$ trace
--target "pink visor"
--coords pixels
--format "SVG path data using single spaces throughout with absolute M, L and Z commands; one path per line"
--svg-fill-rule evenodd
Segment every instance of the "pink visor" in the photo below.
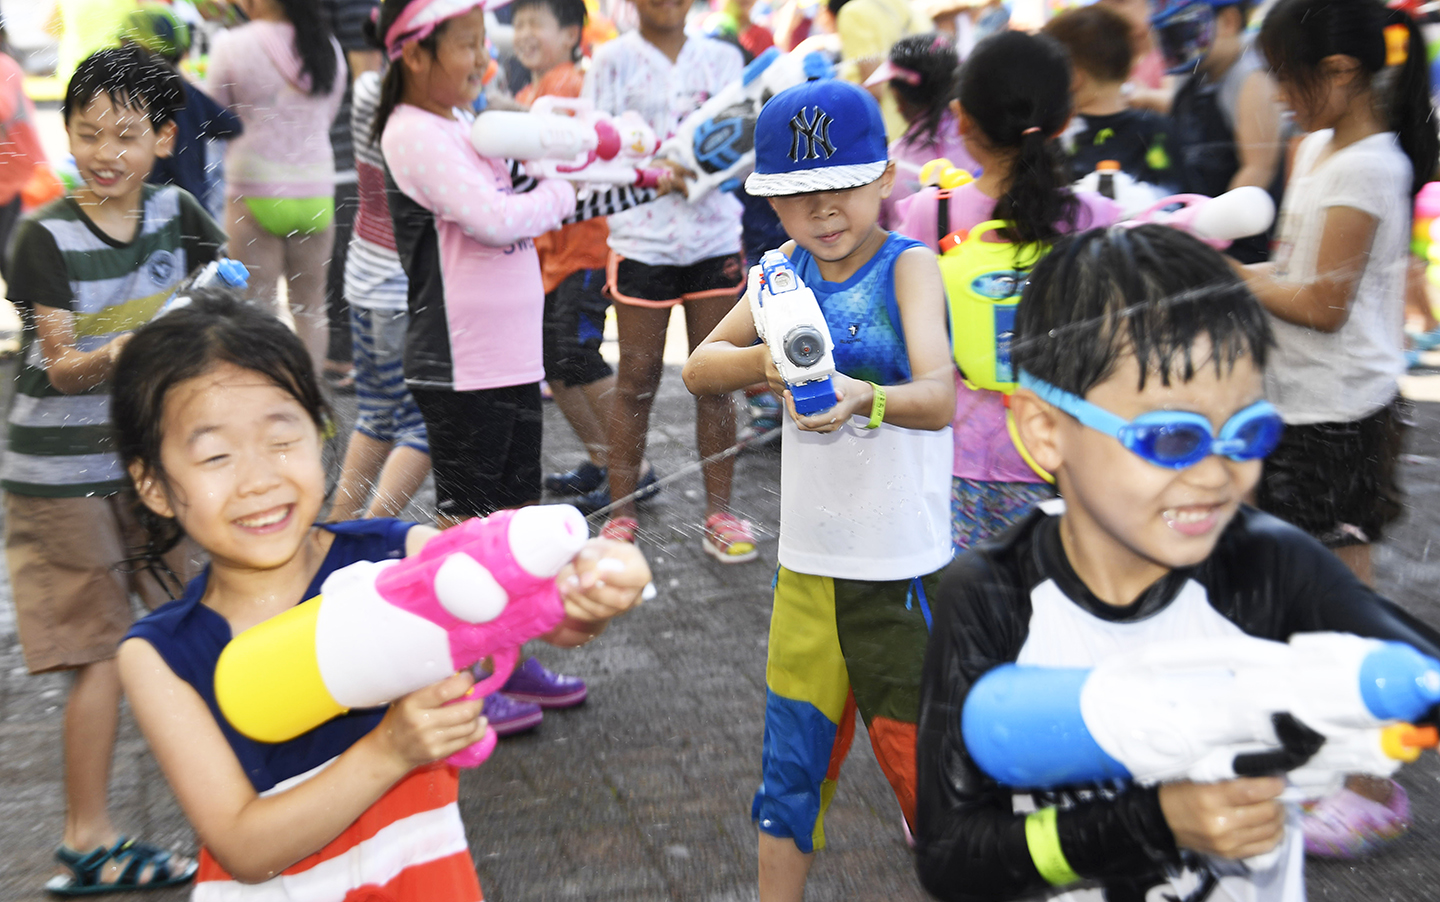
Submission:
M 911 85 L 919 85 L 922 79 L 921 74 L 908 68 L 896 65 L 887 59 L 879 65 L 865 81 L 864 86 L 869 87 L 894 80 L 899 80 Z
M 405 45 L 428 38 L 441 23 L 477 8 L 488 10 L 505 6 L 511 0 L 413 0 L 401 13 L 385 35 L 385 45 L 388 58 L 392 61 L 399 59 Z

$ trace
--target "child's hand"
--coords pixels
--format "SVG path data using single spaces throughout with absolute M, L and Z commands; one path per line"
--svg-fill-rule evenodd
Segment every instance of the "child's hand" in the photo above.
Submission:
M 483 701 L 478 698 L 455 702 L 474 686 L 474 676 L 464 671 L 407 695 L 392 704 L 380 724 L 372 733 L 384 752 L 403 767 L 405 771 L 445 758 L 479 741 L 488 730 L 488 721 L 481 716 Z
M 836 372 L 831 378 L 838 401 L 834 407 L 809 416 L 800 416 L 796 410 L 791 392 L 787 389 L 783 390 L 783 398 L 788 412 L 801 430 L 822 433 L 831 433 L 841 428 L 855 415 L 869 417 L 873 401 L 873 390 L 869 383 L 854 379 Z
M 693 180 L 697 178 L 696 173 L 674 160 L 664 157 L 657 157 L 652 160 L 652 165 L 666 171 L 660 178 L 656 187 L 656 196 L 660 197 L 672 192 L 688 198 L 688 188 L 687 179 Z
M 1283 837 L 1286 818 L 1284 808 L 1278 799 L 1285 787 L 1285 780 L 1276 777 L 1238 779 L 1208 784 L 1185 782 L 1168 783 L 1161 786 L 1159 793 L 1161 808 L 1179 846 L 1203 853 L 1234 859 L 1241 859 L 1265 853 L 1276 847 Z
M 125 347 L 134 336 L 134 332 L 127 332 L 118 336 L 106 345 L 111 366 L 113 367 Z
M 568 625 L 575 627 L 602 625 L 611 618 L 636 606 L 642 601 L 642 593 L 653 577 L 640 550 L 634 544 L 602 539 L 594 539 L 586 543 L 574 560 L 561 571 L 557 578 L 565 608 Z

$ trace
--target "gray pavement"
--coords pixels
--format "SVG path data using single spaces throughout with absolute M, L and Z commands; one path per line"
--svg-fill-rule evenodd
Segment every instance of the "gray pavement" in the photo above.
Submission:
M 757 783 L 764 697 L 764 661 L 778 512 L 778 450 L 773 447 L 739 457 L 734 507 L 761 532 L 759 562 L 724 567 L 701 553 L 698 536 L 704 501 L 698 472 L 685 474 L 642 510 L 642 545 L 655 571 L 659 595 L 587 647 L 567 652 L 543 647 L 537 655 L 550 667 L 587 678 L 591 699 L 581 709 L 550 713 L 536 733 L 503 741 L 491 762 L 463 777 L 460 802 L 485 895 L 494 902 L 545 900 L 747 902 L 755 898 L 755 834 L 749 818 L 750 797 Z M 0 902 L 40 899 L 63 816 L 59 741 L 65 678 L 27 676 L 13 632 L 7 580 L 0 580 L 0 792 Z M 901 833 L 898 808 L 860 730 L 827 823 L 829 848 L 817 859 L 809 899 L 923 900 Z M 1440 762 L 1432 755 L 1402 775 L 1416 808 L 1414 832 L 1376 860 L 1353 865 L 1315 864 L 1311 870 L 1311 899 L 1416 902 L 1436 899 L 1440 826 Z M 1413 508 L 1377 556 L 1384 591 L 1431 623 L 1440 623 L 1435 595 L 1440 547 L 1433 549 L 1440 502 L 1440 404 L 1421 404 L 1405 470 Z M 193 836 L 127 715 L 115 761 L 113 805 L 120 828 L 178 848 L 193 848 Z M 693 461 L 693 408 L 673 366 L 667 368 L 650 434 L 651 457 L 664 474 L 675 474 Z M 546 464 L 553 470 L 579 460 L 578 446 L 552 405 L 546 412 Z M 185 898 L 182 890 L 150 893 L 157 900 Z M 340 399 L 347 423 L 354 405 Z

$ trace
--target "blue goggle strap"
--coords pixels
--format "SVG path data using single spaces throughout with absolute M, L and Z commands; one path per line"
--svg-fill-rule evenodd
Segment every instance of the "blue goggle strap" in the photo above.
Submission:
M 1119 439 L 1121 430 L 1128 425 L 1128 421 L 1073 394 L 1021 371 L 1017 381 L 1018 386 L 1029 390 L 1048 403 L 1074 417 L 1083 425 Z

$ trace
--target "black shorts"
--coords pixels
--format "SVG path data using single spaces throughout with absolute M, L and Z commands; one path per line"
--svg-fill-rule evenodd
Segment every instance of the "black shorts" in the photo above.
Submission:
M 555 290 L 545 295 L 543 329 L 543 360 L 547 382 L 568 386 L 585 386 L 612 375 L 613 370 L 600 354 L 606 312 L 610 304 L 604 294 L 605 272 L 599 269 L 577 271 L 564 279 Z
M 538 502 L 541 497 L 541 447 L 543 416 L 538 382 L 523 385 L 470 391 L 416 388 L 410 390 L 425 420 L 437 498 L 437 514 L 455 519 L 485 516 L 497 510 Z
M 1358 421 L 1287 426 L 1279 444 L 1266 460 L 1257 498 L 1259 508 L 1299 527 L 1330 548 L 1376 543 L 1381 539 L 1385 527 L 1403 513 L 1404 494 L 1398 483 L 1398 463 L 1402 441 L 1413 411 L 1410 402 L 1398 396 L 1384 408 Z
M 746 281 L 746 274 L 738 253 L 709 258 L 687 266 L 649 265 L 624 258 L 611 252 L 607 269 L 607 287 L 613 299 L 619 303 L 658 308 L 673 307 L 688 300 L 722 296 L 736 297 Z

